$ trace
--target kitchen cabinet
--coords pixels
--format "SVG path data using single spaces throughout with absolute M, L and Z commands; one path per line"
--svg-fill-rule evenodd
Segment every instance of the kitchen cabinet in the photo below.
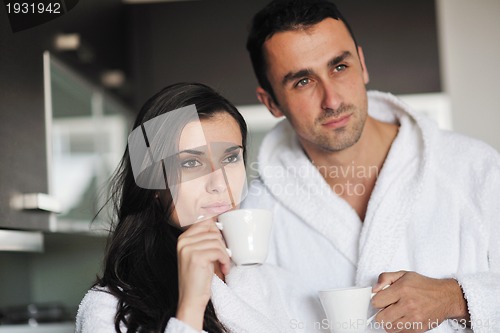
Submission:
M 84 80 L 73 71 L 48 53 L 44 54 L 46 65 L 50 91 L 46 91 L 49 131 L 49 193 L 60 204 L 60 213 L 52 217 L 50 231 L 74 232 L 100 231 L 107 229 L 105 220 L 109 217 L 109 211 L 106 206 L 100 215 L 94 219 L 108 197 L 108 182 L 121 157 L 126 146 L 126 135 L 128 131 L 128 120 L 126 116 L 129 112 L 126 107 L 103 90 Z
M 48 230 L 50 213 L 42 210 L 20 210 L 12 207 L 16 200 L 21 198 L 20 195 L 28 193 L 37 193 L 48 194 L 47 145 L 45 131 L 45 116 L 43 108 L 43 99 L 30 89 L 22 91 L 17 90 L 15 81 L 10 91 L 2 91 L 2 100 L 0 118 L 0 228 L 31 230 Z M 26 107 L 33 107 L 36 112 L 29 112 Z M 39 84 L 41 88 L 43 82 L 40 79 Z M 22 105 L 21 109 L 18 104 Z
M 0 228 L 26 231 L 63 232 L 89 232 L 91 224 L 95 230 L 105 229 L 105 223 L 98 219 L 91 223 L 99 210 L 104 204 L 107 195 L 106 184 L 110 175 L 117 165 L 125 147 L 128 122 L 126 115 L 130 113 L 124 105 L 102 89 L 88 82 L 46 51 L 43 56 L 44 109 L 36 113 L 13 113 L 10 122 L 0 123 L 1 133 L 0 164 L 2 189 L 0 191 Z

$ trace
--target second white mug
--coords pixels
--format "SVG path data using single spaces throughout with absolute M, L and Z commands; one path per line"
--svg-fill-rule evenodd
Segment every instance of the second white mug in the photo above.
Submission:
M 367 315 L 371 298 L 375 295 L 371 293 L 372 287 L 351 287 L 349 288 L 335 289 L 320 291 L 319 294 L 320 300 L 328 320 L 328 325 L 332 333 L 358 333 L 365 332 L 367 325 Z

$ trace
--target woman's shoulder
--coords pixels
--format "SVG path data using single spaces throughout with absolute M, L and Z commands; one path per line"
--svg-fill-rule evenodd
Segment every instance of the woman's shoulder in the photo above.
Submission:
M 95 309 L 95 307 L 104 306 L 111 306 L 115 307 L 118 301 L 116 297 L 110 293 L 110 291 L 105 287 L 95 286 L 88 290 L 80 303 L 79 310 L 88 310 Z
M 116 312 L 118 300 L 115 296 L 111 294 L 107 288 L 103 287 L 94 287 L 89 290 L 83 298 L 79 306 L 76 321 L 76 333 L 83 333 L 114 332 L 114 319 Z

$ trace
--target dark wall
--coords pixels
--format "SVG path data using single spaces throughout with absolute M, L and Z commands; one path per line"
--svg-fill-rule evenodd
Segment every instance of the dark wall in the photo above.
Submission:
M 441 91 L 436 14 L 434 0 L 403 1 L 393 0 L 344 0 L 336 2 L 349 21 L 358 42 L 363 48 L 367 67 L 370 75 L 370 81 L 369 88 L 401 94 L 414 93 L 437 92 Z
M 215 87 L 237 104 L 256 104 L 255 92 L 256 82 L 245 47 L 247 33 L 252 16 L 269 1 L 265 0 L 206 0 L 174 2 L 140 5 L 129 5 L 130 23 L 133 28 L 131 39 L 132 72 L 136 83 L 135 95 L 136 106 L 140 106 L 151 95 L 166 85 L 180 81 L 200 81 Z M 371 81 L 368 88 L 401 93 L 440 92 L 439 64 L 434 0 L 405 1 L 397 0 L 337 0 L 337 4 L 350 22 L 359 42 L 363 47 Z

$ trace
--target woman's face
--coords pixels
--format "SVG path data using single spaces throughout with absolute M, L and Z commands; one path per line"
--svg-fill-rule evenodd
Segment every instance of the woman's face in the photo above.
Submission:
M 234 118 L 224 111 L 216 114 L 211 118 L 189 123 L 183 129 L 180 135 L 178 160 L 180 171 L 180 182 L 176 185 L 170 187 L 174 200 L 174 220 L 179 226 L 184 227 L 203 220 L 214 219 L 220 214 L 234 208 L 239 204 L 246 189 L 246 176 L 243 158 L 242 137 L 239 125 Z

